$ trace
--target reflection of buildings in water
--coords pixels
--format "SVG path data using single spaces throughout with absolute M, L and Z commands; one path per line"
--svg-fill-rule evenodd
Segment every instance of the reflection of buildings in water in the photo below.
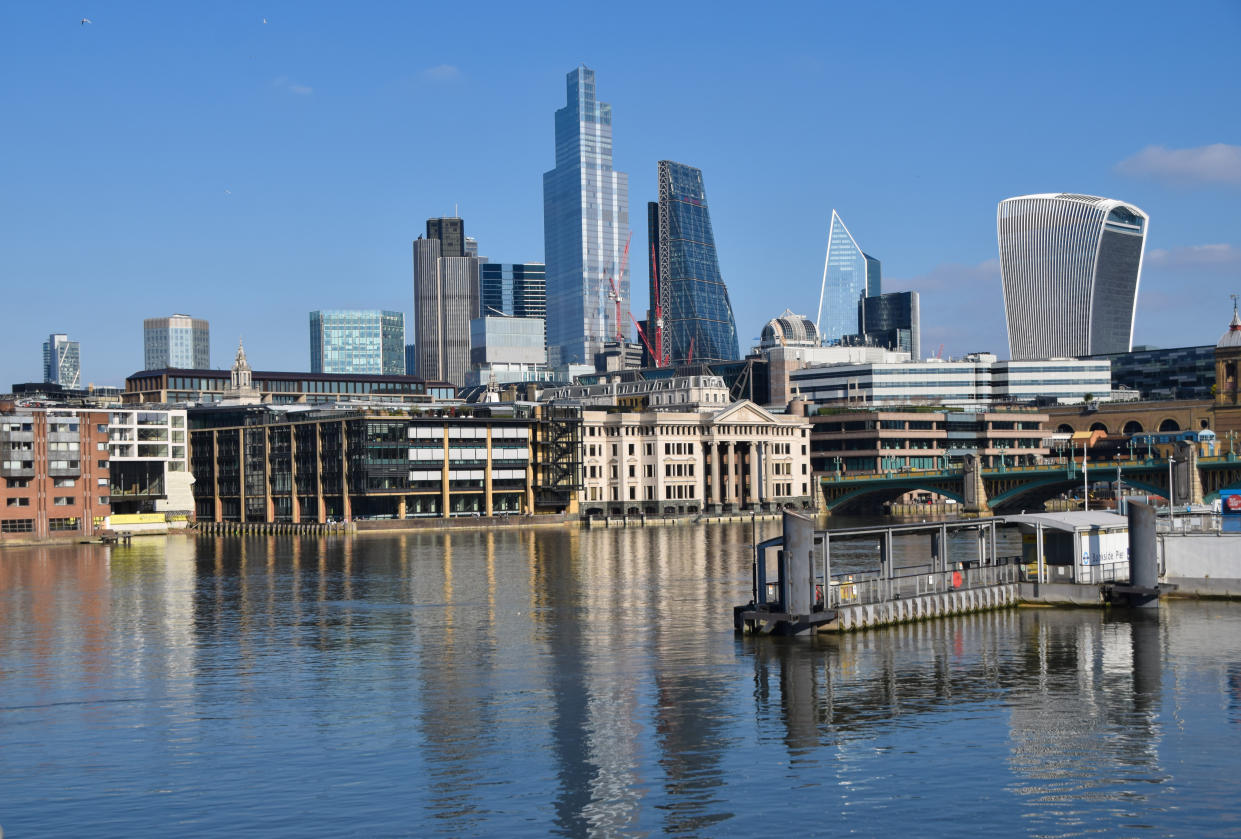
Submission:
M 110 626 L 112 604 L 108 547 L 68 545 L 51 547 L 7 548 L 0 552 L 0 604 L 0 649 L 30 649 L 30 658 L 25 661 L 11 661 L 9 666 L 43 689 L 53 691 L 65 681 L 82 680 L 93 686 L 106 677 L 111 668 Z M 34 639 L 17 645 L 6 640 L 16 635 Z
M 1014 773 L 1025 780 L 1015 783 L 1014 790 L 1037 804 L 1070 799 L 1114 800 L 1135 803 L 1146 799 L 1151 780 L 1159 777 L 1159 730 L 1157 718 L 1160 709 L 1162 654 L 1158 612 L 1135 611 L 1116 621 L 1099 612 L 1040 610 L 1023 613 L 1025 681 L 1009 692 L 1011 763 Z M 1030 817 L 1060 818 L 1061 813 L 1033 808 Z

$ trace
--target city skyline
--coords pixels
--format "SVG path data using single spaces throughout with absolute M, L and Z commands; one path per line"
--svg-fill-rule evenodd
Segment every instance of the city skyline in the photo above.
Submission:
M 189 311 L 213 321 L 216 360 L 230 358 L 238 335 L 274 368 L 300 368 L 307 307 L 410 309 L 408 244 L 428 215 L 449 215 L 458 203 L 490 253 L 533 263 L 543 260 L 539 183 L 553 138 L 550 113 L 562 106 L 565 69 L 583 63 L 597 71 L 617 114 L 614 168 L 641 173 L 659 159 L 690 159 L 711 175 L 714 234 L 737 313 L 741 350 L 783 308 L 812 313 L 831 206 L 885 263 L 885 285 L 921 293 L 924 352 L 946 343 L 946 354 L 1006 347 L 993 207 L 1006 196 L 1061 190 L 1124 197 L 1155 217 L 1144 266 L 1133 343 L 1181 346 L 1211 343 L 1200 327 L 1241 283 L 1241 249 L 1233 206 L 1241 177 L 1240 117 L 1214 104 L 1236 100 L 1239 60 L 1229 46 L 1241 23 L 1235 4 L 1202 4 L 1194 14 L 1151 23 L 1087 8 L 1068 32 L 1052 9 L 1041 15 L 1004 9 L 983 20 L 907 9 L 886 24 L 883 62 L 846 37 L 810 38 L 828 12 L 799 5 L 802 32 L 725 13 L 704 21 L 685 11 L 640 6 L 605 39 L 582 51 L 579 39 L 596 21 L 563 22 L 544 10 L 517 17 L 497 5 L 446 14 L 470 23 L 412 62 L 396 35 L 414 13 L 392 8 L 383 33 L 367 20 L 338 20 L 325 6 L 276 4 L 265 23 L 245 11 L 190 6 L 155 17 L 127 7 L 92 13 L 89 27 L 53 8 L 9 6 L 0 11 L 5 31 L 20 32 L 3 63 L 23 74 L 0 94 L 14 121 L 13 154 L 23 161 L 0 208 L 8 237 L 3 268 L 12 304 L 37 314 L 12 328 L 0 360 L 0 386 L 39 378 L 26 347 L 58 328 L 80 340 L 90 361 L 83 383 L 118 385 L 143 364 L 133 345 L 109 340 L 109 325 L 131 318 L 124 295 L 102 295 L 94 289 L 124 287 L 159 311 Z M 1050 67 L 1097 44 L 1101 32 L 1114 43 L 1161 44 L 1141 91 L 1099 98 L 1096 84 Z M 552 47 L 516 68 L 476 48 L 513 34 L 546 30 Z M 869 120 L 865 137 L 826 130 L 829 114 L 799 105 L 829 92 Z M 669 48 L 691 19 L 709 48 L 691 68 L 672 61 Z M 882 19 L 882 10 L 847 9 L 830 14 L 841 32 Z M 755 235 L 772 212 L 781 220 L 780 248 Z M 482 127 L 479 115 L 528 127 L 501 137 Z M 948 56 L 928 33 L 970 40 L 970 47 Z M 629 212 L 656 197 L 645 177 L 630 197 Z M 650 247 L 638 225 L 631 248 L 631 264 Z M 640 36 L 653 58 L 635 64 L 632 39 Z M 645 312 L 645 278 L 640 276 L 630 305 Z M 856 65 L 857 79 L 842 87 L 837 72 Z M 668 20 L 663 33 L 644 25 L 652 13 Z M 991 79 L 976 69 L 987 64 L 1005 68 Z M 739 63 L 730 56 L 740 42 L 751 52 Z M 434 112 L 436 131 L 414 130 Z

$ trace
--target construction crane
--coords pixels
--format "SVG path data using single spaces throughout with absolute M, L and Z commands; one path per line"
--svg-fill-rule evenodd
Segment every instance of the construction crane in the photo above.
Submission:
M 615 274 L 611 274 L 607 278 L 610 288 L 606 295 L 609 301 L 614 302 L 616 310 L 615 318 L 616 338 L 617 342 L 623 346 L 624 342 L 621 314 L 621 297 L 617 283 Z M 623 278 L 628 262 L 630 246 L 633 234 L 631 230 L 624 249 L 618 274 Z

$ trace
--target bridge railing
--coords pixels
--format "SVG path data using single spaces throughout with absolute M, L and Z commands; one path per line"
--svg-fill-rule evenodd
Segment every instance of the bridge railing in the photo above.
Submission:
M 1223 532 L 1223 516 L 1210 512 L 1190 512 L 1178 513 L 1169 518 L 1165 512 L 1159 515 L 1156 526 L 1159 533 L 1198 533 L 1209 534 Z
M 934 571 L 931 566 L 900 567 L 898 575 L 887 577 L 875 572 L 833 575 L 829 586 L 827 608 L 855 605 L 865 605 L 932 594 L 985 587 L 1016 582 L 1020 580 L 1021 568 L 1016 563 L 1003 565 L 974 567 L 945 571 Z M 818 594 L 822 599 L 822 587 L 820 583 Z

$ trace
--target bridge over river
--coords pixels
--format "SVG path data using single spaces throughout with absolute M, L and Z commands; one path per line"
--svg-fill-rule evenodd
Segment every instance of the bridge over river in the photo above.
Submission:
M 1079 464 L 1071 459 L 1064 463 L 1017 467 L 980 468 L 976 458 L 966 456 L 963 467 L 925 470 L 898 470 L 860 474 L 820 474 L 825 510 L 833 514 L 895 500 L 912 491 L 928 491 L 961 503 L 964 515 L 978 515 L 1039 509 L 1045 501 L 1089 482 L 1112 482 L 1118 479 L 1130 490 L 1168 498 L 1170 475 L 1174 486 L 1174 504 L 1199 504 L 1214 501 L 1222 489 L 1241 489 L 1241 456 L 1234 454 L 1214 457 L 1198 457 L 1192 450 L 1181 457 L 1136 459 L 1089 463 L 1085 477 Z

